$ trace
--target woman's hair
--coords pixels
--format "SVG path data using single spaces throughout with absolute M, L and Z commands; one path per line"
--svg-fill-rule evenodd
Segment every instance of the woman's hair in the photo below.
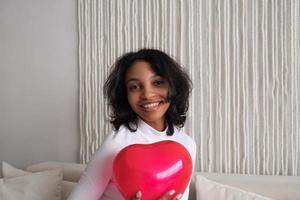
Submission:
M 119 58 L 114 65 L 112 70 L 104 86 L 104 94 L 108 101 L 112 109 L 111 118 L 111 122 L 117 131 L 121 125 L 125 125 L 130 131 L 136 131 L 137 123 L 137 114 L 134 112 L 129 104 L 127 97 L 127 92 L 125 80 L 126 73 L 129 67 L 130 67 L 137 61 L 144 61 L 150 64 L 151 67 L 156 74 L 164 78 L 169 84 L 168 98 L 170 105 L 166 113 L 166 121 L 168 125 L 167 135 L 173 135 L 174 131 L 174 125 L 178 127 L 183 127 L 186 120 L 186 114 L 189 105 L 188 100 L 191 89 L 191 81 L 188 75 L 183 71 L 181 66 L 173 59 L 165 53 L 159 50 L 153 49 L 142 49 L 136 52 L 129 52 Z

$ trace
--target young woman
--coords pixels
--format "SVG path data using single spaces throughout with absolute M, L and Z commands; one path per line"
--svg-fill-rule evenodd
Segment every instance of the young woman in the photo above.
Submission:
M 161 51 L 153 49 L 143 49 L 136 52 L 131 52 L 124 55 L 117 60 L 111 73 L 106 81 L 104 88 L 104 93 L 108 100 L 112 109 L 111 122 L 114 127 L 114 131 L 109 134 L 88 165 L 86 170 L 68 200 L 96 200 L 100 199 L 115 200 L 119 200 L 123 199 L 112 178 L 112 169 L 113 161 L 118 152 L 128 145 L 135 144 L 147 144 L 167 140 L 175 141 L 181 144 L 187 149 L 190 154 L 194 165 L 196 153 L 196 145 L 193 139 L 180 130 L 184 125 L 188 108 L 188 99 L 191 88 L 191 82 L 188 76 L 182 69 L 180 65 L 169 56 Z M 188 187 L 183 194 L 177 193 L 174 189 L 163 195 L 160 199 L 166 199 L 175 194 L 174 199 L 188 199 L 189 190 Z M 139 199 L 143 197 L 142 191 L 137 191 L 136 195 L 131 199 Z

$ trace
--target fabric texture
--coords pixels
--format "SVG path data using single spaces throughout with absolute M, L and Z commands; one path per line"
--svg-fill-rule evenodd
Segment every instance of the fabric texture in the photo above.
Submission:
M 30 172 L 37 172 L 54 169 L 55 168 L 61 168 L 63 171 L 63 180 L 73 182 L 78 182 L 80 178 L 80 177 L 84 170 L 86 166 L 87 165 L 73 163 L 51 162 L 42 162 L 44 163 L 33 164 L 35 165 L 28 166 L 26 170 Z
M 70 194 L 71 192 L 75 187 L 85 167 L 85 165 L 78 164 L 74 163 L 50 162 L 45 162 L 33 165 L 32 165 L 28 167 L 31 171 L 26 171 L 15 168 L 7 163 L 6 162 L 2 162 L 2 170 L 4 175 L 5 173 L 5 178 L 9 178 L 30 174 L 33 172 L 39 172 L 52 170 L 57 169 L 61 169 L 63 173 L 63 177 L 67 177 L 62 182 L 62 200 L 66 200 Z M 67 180 L 75 180 L 74 182 L 70 181 L 64 181 Z
M 62 194 L 62 200 L 66 200 L 72 191 L 75 187 L 81 176 L 86 166 L 87 165 L 74 163 L 60 162 L 43 162 L 41 163 L 35 164 L 27 167 L 27 171 L 32 172 L 37 172 L 49 170 L 57 168 L 61 168 L 63 171 Z
M 196 176 L 195 184 L 196 188 L 196 194 L 197 200 L 219 200 L 223 199 L 230 200 L 235 200 L 239 199 L 246 200 L 271 200 L 271 198 L 266 197 L 250 192 L 242 190 L 241 189 L 215 182 L 204 177 L 200 175 Z
M 29 174 L 29 172 L 24 171 L 20 169 L 18 169 L 9 164 L 5 162 L 2 162 L 2 173 L 4 178 L 12 178 L 24 175 Z
M 88 165 L 78 184 L 67 200 L 80 200 L 84 199 L 95 200 L 101 199 L 102 200 L 118 200 L 123 199 L 114 182 L 112 179 L 112 166 L 114 158 L 120 150 L 129 145 L 134 144 L 147 144 L 167 140 L 171 140 L 182 144 L 189 152 L 192 158 L 193 164 L 195 163 L 196 151 L 196 144 L 192 138 L 180 130 L 175 128 L 174 134 L 171 136 L 167 136 L 166 131 L 157 131 L 140 119 L 138 123 L 137 130 L 136 132 L 132 132 L 122 125 L 119 130 L 108 135 L 106 139 L 96 152 L 93 158 Z M 189 189 L 186 189 L 181 199 L 186 200 L 188 199 Z
M 73 190 L 75 188 L 77 183 L 75 182 L 67 181 L 63 181 L 62 184 L 62 200 L 66 200 L 69 196 Z
M 204 173 L 196 172 L 194 175 L 194 180 L 198 176 L 202 176 L 208 179 L 216 182 L 222 184 L 241 189 L 242 190 L 249 191 L 261 195 L 276 199 L 277 200 L 293 200 L 300 199 L 300 193 L 299 189 L 300 183 L 300 176 L 281 176 L 261 175 L 239 174 Z
M 62 186 L 62 172 L 60 169 L 56 169 L 42 172 L 34 173 L 28 173 L 24 171 L 17 169 L 10 165 L 2 161 L 2 169 L 3 179 L 0 180 L 0 200 L 14 200 L 18 199 L 27 200 L 61 200 Z

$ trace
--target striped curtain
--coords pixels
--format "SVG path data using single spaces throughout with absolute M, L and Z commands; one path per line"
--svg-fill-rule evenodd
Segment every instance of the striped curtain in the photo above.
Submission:
M 79 61 L 80 79 L 80 129 L 81 136 L 80 157 L 82 164 L 87 162 L 111 129 L 108 119 L 109 109 L 102 93 L 103 84 L 116 58 L 126 52 L 148 47 L 162 49 L 181 63 L 193 81 L 193 88 L 185 131 L 197 142 L 197 153 L 196 170 L 210 172 L 280 175 L 300 175 L 300 35 L 300 0 L 207 0 L 78 0 Z

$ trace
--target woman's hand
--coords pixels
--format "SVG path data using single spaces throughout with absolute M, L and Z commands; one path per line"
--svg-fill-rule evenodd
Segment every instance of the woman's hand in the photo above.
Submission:
M 137 200 L 141 199 L 142 194 L 141 191 L 138 191 L 135 195 L 135 196 L 130 199 L 132 200 Z
M 160 198 L 158 199 L 161 200 L 168 200 L 170 196 L 174 195 L 175 191 L 176 190 L 172 190 L 168 192 Z M 182 194 L 180 193 L 176 195 L 173 199 L 174 200 L 179 200 L 182 196 Z
M 168 200 L 170 196 L 172 196 L 175 192 L 175 190 L 172 190 L 168 192 L 160 198 L 157 200 Z M 140 200 L 142 196 L 142 195 L 141 191 L 138 191 L 134 197 L 130 199 L 133 200 Z M 179 200 L 182 196 L 182 194 L 180 193 L 176 195 L 173 199 L 174 200 Z

